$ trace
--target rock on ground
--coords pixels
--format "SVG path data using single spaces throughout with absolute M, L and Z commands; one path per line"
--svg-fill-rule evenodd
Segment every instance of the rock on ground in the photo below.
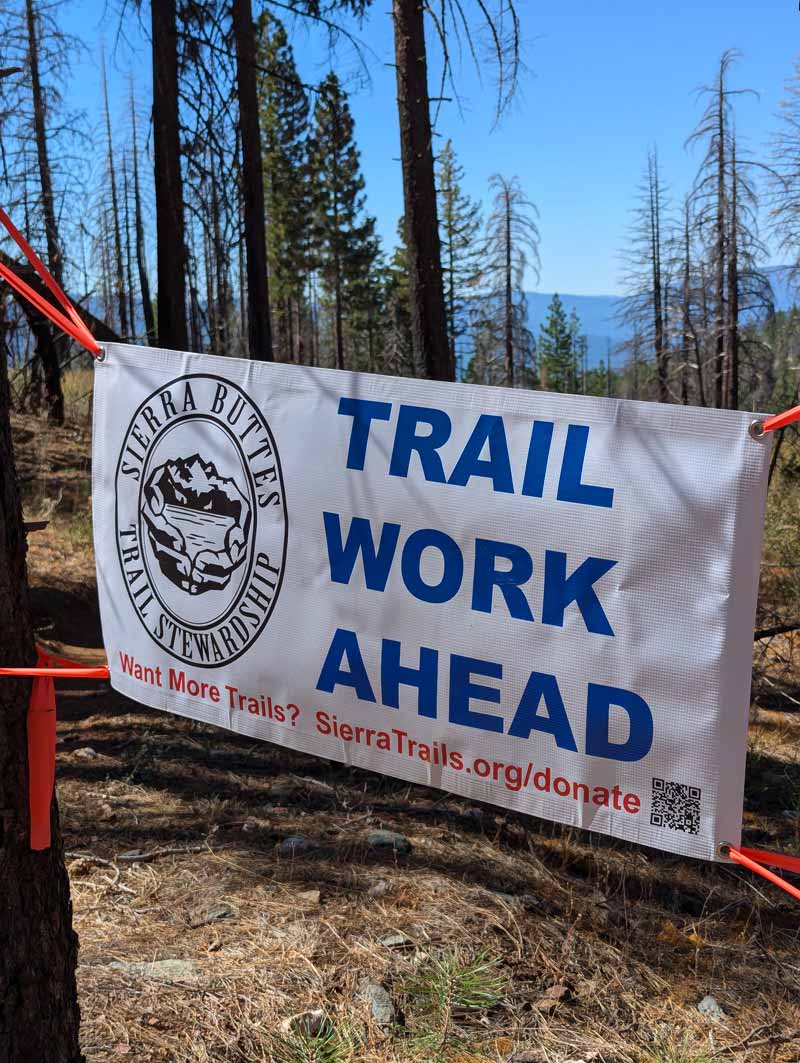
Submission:
M 387 990 L 380 984 L 367 980 L 362 982 L 359 991 L 359 997 L 369 1005 L 374 1022 L 380 1026 L 389 1026 L 395 1021 L 396 1011 L 391 997 Z
M 412 850 L 412 844 L 406 836 L 396 832 L 387 830 L 374 830 L 367 835 L 367 844 L 370 848 L 382 851 L 390 851 L 397 855 L 408 855 Z

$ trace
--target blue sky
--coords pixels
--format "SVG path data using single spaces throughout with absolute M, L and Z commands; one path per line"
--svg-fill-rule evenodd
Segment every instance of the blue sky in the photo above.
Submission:
M 587 294 L 614 293 L 620 288 L 617 258 L 649 144 L 657 144 L 664 180 L 678 201 L 691 183 L 699 159 L 683 145 L 702 111 L 694 90 L 712 80 L 718 58 L 727 47 L 743 52 L 730 84 L 755 89 L 761 98 L 741 97 L 736 109 L 740 136 L 756 154 L 764 152 L 777 125 L 776 112 L 800 45 L 800 14 L 796 0 L 648 0 L 564 0 L 560 3 L 519 0 L 527 70 L 515 105 L 499 127 L 493 129 L 494 97 L 490 71 L 480 78 L 469 61 L 455 71 L 463 112 L 453 103 L 443 105 L 438 121 L 439 145 L 449 136 L 466 173 L 465 190 L 486 203 L 488 178 L 495 172 L 517 177 L 540 211 L 542 270 L 538 290 Z M 402 205 L 393 62 L 389 0 L 377 0 L 362 27 L 349 27 L 364 44 L 369 85 L 348 44 L 342 44 L 334 57 L 334 66 L 350 86 L 370 212 L 376 215 L 385 246 L 390 251 Z M 71 95 L 96 120 L 100 115 L 99 75 L 96 54 L 101 35 L 112 46 L 117 24 L 104 0 L 72 0 L 61 17 L 68 29 L 81 34 L 90 52 L 77 71 Z M 111 74 L 113 94 L 122 115 L 128 72 L 133 70 L 142 100 L 149 94 L 150 75 L 147 43 L 129 19 L 126 31 L 131 47 L 117 49 Z M 292 32 L 302 76 L 309 82 L 322 78 L 328 67 L 328 52 L 320 36 L 297 25 Z M 431 64 L 435 73 L 439 63 L 432 45 Z M 466 10 L 476 11 L 474 0 L 466 0 Z

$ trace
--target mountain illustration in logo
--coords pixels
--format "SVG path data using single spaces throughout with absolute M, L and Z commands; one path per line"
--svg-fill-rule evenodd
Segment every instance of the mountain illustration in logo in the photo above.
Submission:
M 244 494 L 233 478 L 221 476 L 214 463 L 195 453 L 188 457 L 178 457 L 164 462 L 152 470 L 142 492 L 141 514 L 147 526 L 148 537 L 162 574 L 177 587 L 193 595 L 226 588 L 234 572 L 246 559 L 252 520 L 251 508 Z

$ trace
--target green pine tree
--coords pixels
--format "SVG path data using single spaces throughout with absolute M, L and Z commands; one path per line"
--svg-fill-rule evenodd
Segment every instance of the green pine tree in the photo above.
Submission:
M 380 371 L 401 376 L 424 376 L 424 367 L 415 366 L 412 341 L 410 291 L 405 219 L 400 217 L 397 227 L 397 243 L 392 256 L 384 271 L 384 303 L 386 310 L 386 329 L 384 354 Z
M 459 350 L 460 342 L 468 330 L 467 310 L 480 276 L 480 250 L 479 241 L 482 224 L 481 205 L 462 192 L 461 185 L 465 171 L 457 162 L 452 142 L 448 139 L 437 161 L 438 206 L 442 264 L 447 324 L 448 345 L 456 379 L 460 378 L 459 361 L 463 352 Z
M 561 300 L 556 292 L 548 306 L 548 319 L 541 328 L 537 348 L 542 389 L 560 392 L 575 392 L 577 388 L 578 367 L 573 333 Z
M 315 263 L 320 275 L 324 295 L 330 308 L 333 340 L 334 362 L 337 368 L 344 368 L 348 318 L 352 327 L 356 322 L 355 310 L 376 264 L 378 252 L 374 218 L 365 214 L 364 180 L 360 168 L 360 156 L 354 141 L 354 123 L 345 94 L 336 75 L 332 71 L 321 84 L 313 115 L 313 128 L 309 143 L 309 167 L 312 178 L 312 223 Z
M 309 216 L 309 193 L 306 163 L 306 137 L 309 108 L 308 98 L 300 80 L 285 29 L 278 19 L 264 10 L 258 22 L 258 60 L 261 70 L 259 91 L 261 138 L 268 234 L 268 262 L 274 334 L 275 353 L 279 360 L 302 361 L 302 319 L 306 278 L 308 270 Z
M 357 261 L 352 263 L 347 288 L 347 304 L 345 316 L 345 330 L 349 369 L 373 372 L 379 367 L 383 335 L 385 328 L 385 303 L 384 270 L 378 237 L 370 236 L 365 241 L 359 253 Z

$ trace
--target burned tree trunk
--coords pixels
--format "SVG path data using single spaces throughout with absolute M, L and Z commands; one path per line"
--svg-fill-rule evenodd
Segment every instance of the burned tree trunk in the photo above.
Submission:
M 49 269 L 58 283 L 63 286 L 63 263 L 57 228 L 52 181 L 52 175 L 47 146 L 46 113 L 39 68 L 39 43 L 37 23 L 33 0 L 27 0 L 25 5 L 33 111 L 34 136 L 39 174 Z M 61 362 L 65 357 L 69 347 L 69 340 L 51 331 L 48 339 L 37 337 L 37 353 L 41 360 L 49 418 L 53 423 L 62 424 L 64 419 L 64 401 L 61 383 Z
M 728 364 L 726 406 L 732 409 L 739 409 L 739 302 L 738 221 L 736 151 L 735 138 L 731 140 L 731 195 L 727 273 L 728 304 L 727 309 L 727 348 Z
M 130 324 L 130 330 L 129 337 L 134 341 L 137 334 L 136 321 L 136 314 L 134 298 L 133 247 L 130 212 L 130 202 L 127 158 L 123 155 L 123 210 L 125 265 L 128 317 Z
M 698 399 L 701 406 L 706 406 L 703 383 L 702 368 L 702 357 L 697 340 L 697 335 L 692 323 L 691 312 L 691 269 L 690 202 L 688 197 L 684 204 L 683 231 L 683 252 L 681 302 L 682 334 L 682 356 L 683 364 L 681 376 L 681 401 L 684 405 L 688 404 L 688 371 L 691 351 L 697 366 L 698 380 Z
M 657 374 L 658 402 L 665 403 L 669 401 L 668 375 L 668 347 L 665 339 L 664 304 L 664 291 L 662 281 L 661 214 L 661 190 L 657 156 L 654 149 L 648 159 L 649 185 L 649 215 L 651 267 L 653 302 L 653 327 Z
M 714 369 L 714 390 L 715 406 L 720 409 L 725 405 L 726 391 L 726 362 L 725 339 L 726 319 L 725 296 L 726 266 L 726 235 L 725 228 L 726 206 L 725 157 L 726 138 L 725 119 L 726 119 L 724 82 L 725 62 L 723 58 L 718 77 L 718 113 L 716 177 L 717 187 L 714 258 L 715 278 L 715 346 Z
M 269 312 L 269 301 L 264 193 L 256 74 L 255 33 L 250 0 L 232 0 L 232 22 L 236 45 L 237 83 L 240 117 L 243 171 L 244 226 L 246 246 L 248 303 L 248 319 L 250 354 L 253 359 L 271 361 L 273 356 Z
M 131 104 L 133 155 L 134 222 L 136 243 L 136 257 L 145 329 L 148 344 L 152 346 L 156 343 L 155 322 L 151 298 L 145 253 L 145 242 L 140 185 L 135 104 L 132 94 Z
M 425 366 L 427 374 L 431 379 L 454 380 L 454 368 L 449 354 L 437 211 L 424 30 L 424 10 L 420 0 L 393 0 L 393 14 L 399 118 L 410 292 L 412 345 L 416 362 Z
M 505 211 L 504 238 L 505 242 L 504 255 L 504 335 L 506 374 L 506 387 L 514 387 L 514 340 L 513 317 L 513 269 L 512 252 L 511 209 L 509 190 L 505 188 Z
M 29 839 L 28 759 L 26 718 L 30 680 L 0 678 L 0 893 L 3 915 L 0 919 L 0 1062 L 5 1063 L 80 1063 L 83 1059 L 79 1045 L 79 1014 L 75 976 L 78 942 L 72 927 L 72 910 L 56 801 L 51 806 L 52 847 L 44 851 L 31 851 Z M 30 665 L 35 663 L 34 642 L 28 599 L 24 533 L 9 421 L 9 389 L 5 361 L 0 359 L 0 660 L 3 665 Z
M 107 143 L 107 153 L 109 184 L 111 203 L 114 249 L 115 284 L 120 332 L 125 338 L 129 337 L 127 306 L 125 288 L 125 280 L 119 204 L 114 155 L 108 89 L 104 55 L 101 52 L 101 61 L 102 83 Z
M 186 257 L 183 208 L 183 195 L 179 137 L 177 37 L 175 0 L 155 0 L 151 5 L 152 27 L 154 172 L 155 181 L 158 270 L 158 342 L 162 346 L 174 349 L 186 349 L 188 345 L 186 313 Z

